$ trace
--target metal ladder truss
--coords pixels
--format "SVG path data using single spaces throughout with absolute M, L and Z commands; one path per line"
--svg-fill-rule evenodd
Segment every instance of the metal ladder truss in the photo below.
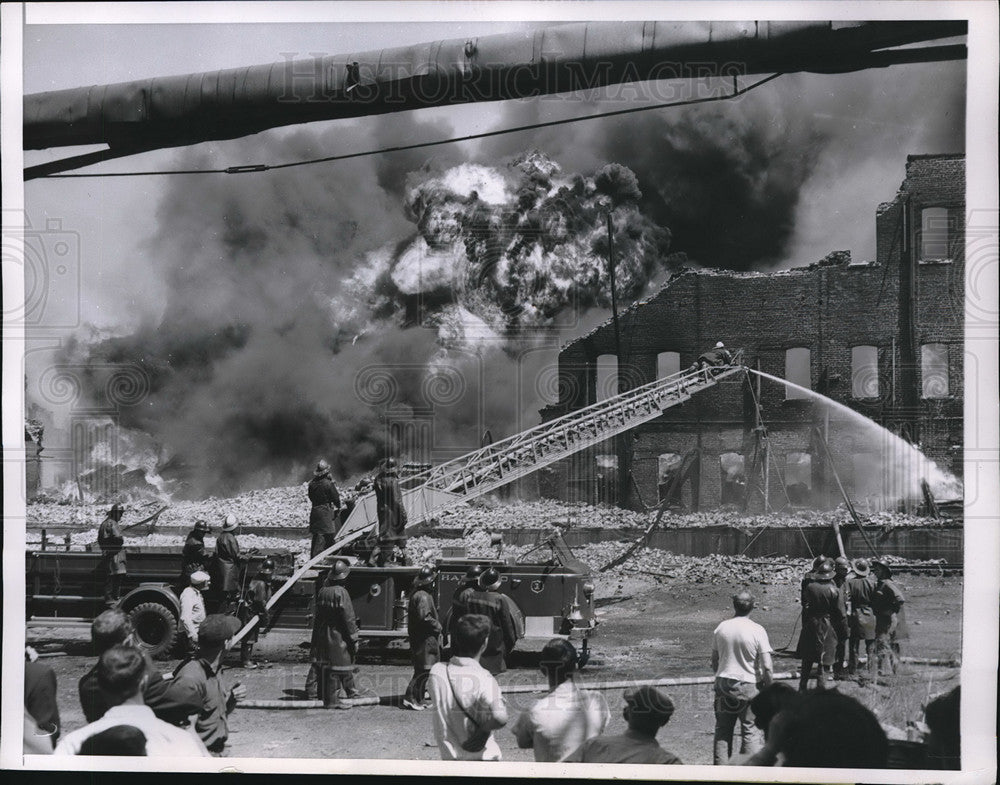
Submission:
M 407 513 L 407 530 L 447 509 L 481 496 L 517 479 L 656 418 L 665 410 L 684 402 L 700 391 L 713 387 L 721 380 L 746 371 L 738 353 L 732 364 L 679 372 L 562 416 L 406 478 L 401 498 Z M 267 605 L 269 609 L 309 570 L 324 563 L 348 545 L 374 531 L 378 524 L 376 500 L 373 492 L 360 498 L 332 544 L 302 565 L 272 596 Z M 249 621 L 228 644 L 233 645 L 255 626 L 256 618 Z

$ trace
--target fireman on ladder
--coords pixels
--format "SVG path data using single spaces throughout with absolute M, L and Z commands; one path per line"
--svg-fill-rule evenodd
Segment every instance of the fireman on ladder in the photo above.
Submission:
M 715 369 L 719 369 L 732 364 L 733 358 L 731 354 L 726 348 L 723 342 L 720 341 L 715 344 L 714 348 L 701 354 L 696 361 L 687 371 L 697 371 Z

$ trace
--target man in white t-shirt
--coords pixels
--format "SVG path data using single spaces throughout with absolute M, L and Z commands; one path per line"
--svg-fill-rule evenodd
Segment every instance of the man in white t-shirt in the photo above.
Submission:
M 715 709 L 714 764 L 727 764 L 733 752 L 733 740 L 735 725 L 739 720 L 741 737 L 741 753 L 754 754 L 762 744 L 761 732 L 756 728 L 749 705 L 759 688 L 771 684 L 772 672 L 771 649 L 766 631 L 762 626 L 750 620 L 749 615 L 754 606 L 754 596 L 745 590 L 733 595 L 734 617 L 720 623 L 713 633 L 712 666 L 715 673 Z
M 137 648 L 120 644 L 111 647 L 101 655 L 97 668 L 97 678 L 100 689 L 112 704 L 100 719 L 66 735 L 55 748 L 55 755 L 79 755 L 84 744 L 91 737 L 113 728 L 124 726 L 138 729 L 145 738 L 145 755 L 180 758 L 193 757 L 210 757 L 207 749 L 191 729 L 182 729 L 158 719 L 144 702 L 143 691 L 147 678 L 145 657 Z
M 449 663 L 439 662 L 431 667 L 428 683 L 428 691 L 433 707 L 433 721 L 435 736 L 442 760 L 501 760 L 501 752 L 492 732 L 507 724 L 507 709 L 498 684 L 492 675 L 480 665 L 479 660 L 486 648 L 492 623 L 485 615 L 467 614 L 458 619 L 453 638 L 453 655 Z
M 584 742 L 603 733 L 610 719 L 610 710 L 602 693 L 580 689 L 572 678 L 577 668 L 578 656 L 574 646 L 568 640 L 557 638 L 550 641 L 542 650 L 539 665 L 549 684 L 549 693 L 522 712 L 512 730 L 520 748 L 533 748 L 535 761 L 552 762 L 560 761 L 580 747 Z

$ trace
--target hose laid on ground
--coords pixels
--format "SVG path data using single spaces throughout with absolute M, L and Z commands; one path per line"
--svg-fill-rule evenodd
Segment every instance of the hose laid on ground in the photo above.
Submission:
M 597 682 L 579 683 L 582 689 L 598 690 L 623 689 L 642 686 L 674 686 L 708 684 L 714 684 L 715 676 L 700 676 L 651 679 L 631 679 Z M 242 708 L 275 709 L 299 709 L 322 708 L 324 703 L 319 700 L 248 700 L 239 702 L 238 706 Z M 545 693 L 549 691 L 548 685 L 542 684 L 533 685 L 510 685 L 500 687 L 503 695 Z M 352 699 L 345 702 L 352 706 L 367 706 L 393 703 L 402 696 L 375 696 Z M 800 674 L 796 671 L 773 674 L 772 679 L 776 681 L 781 680 L 797 679 Z

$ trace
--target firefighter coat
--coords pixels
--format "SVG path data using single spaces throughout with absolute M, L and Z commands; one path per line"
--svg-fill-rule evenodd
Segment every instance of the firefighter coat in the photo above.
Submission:
M 397 474 L 392 470 L 385 470 L 374 479 L 374 490 L 376 497 L 379 526 L 379 540 L 383 542 L 388 541 L 394 541 L 403 538 L 407 521 L 407 514 L 402 502 L 402 496 Z
M 192 573 L 199 570 L 206 571 L 208 564 L 208 555 L 204 541 L 204 534 L 192 532 L 188 534 L 182 549 L 182 577 L 186 585 Z
M 126 554 L 124 548 L 124 540 L 121 530 L 117 521 L 110 517 L 106 517 L 99 526 L 97 538 L 98 544 L 102 553 L 102 566 L 107 574 L 126 574 Z
M 221 532 L 217 539 L 214 559 L 213 590 L 220 592 L 236 592 L 240 591 L 239 566 L 244 560 L 240 552 L 240 547 L 236 536 L 231 532 Z
M 359 632 L 351 598 L 343 584 L 327 585 L 317 593 L 313 632 L 311 643 L 311 657 L 314 662 L 337 666 L 345 666 L 352 665 L 356 654 Z
M 517 640 L 517 629 L 513 616 L 502 595 L 492 591 L 473 591 L 467 598 L 467 613 L 486 615 L 492 624 L 486 648 L 481 659 L 482 666 L 494 672 L 505 670 L 505 655 L 515 647 Z
M 241 624 L 246 625 L 254 616 L 258 617 L 257 625 L 242 639 L 242 643 L 252 643 L 257 641 L 259 637 L 259 629 L 267 627 L 269 622 L 268 611 L 266 605 L 272 594 L 269 583 L 259 578 L 251 579 L 239 603 L 236 614 Z
M 338 511 L 341 503 L 339 493 L 331 475 L 327 473 L 310 481 L 307 491 L 309 499 L 312 504 L 309 523 L 309 531 L 313 534 L 335 534 L 339 529 L 340 521 Z
M 418 589 L 411 594 L 408 605 L 407 627 L 409 644 L 414 668 L 418 670 L 428 670 L 440 660 L 440 636 L 442 629 L 432 595 L 424 589 Z
M 843 594 L 832 581 L 812 581 L 803 588 L 802 627 L 797 654 L 802 660 L 832 665 L 838 637 L 846 638 L 848 634 L 846 612 Z

